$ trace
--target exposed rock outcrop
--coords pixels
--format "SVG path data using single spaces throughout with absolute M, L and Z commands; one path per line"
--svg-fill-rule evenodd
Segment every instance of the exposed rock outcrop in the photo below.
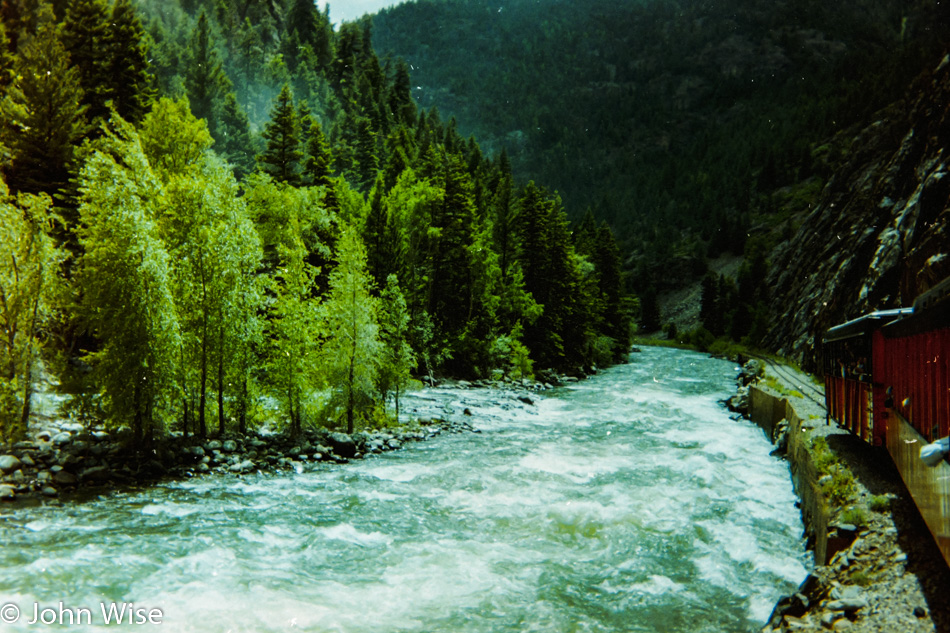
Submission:
M 911 305 L 915 297 L 950 275 L 950 107 L 950 55 L 934 69 L 916 80 L 906 99 L 881 112 L 878 120 L 860 131 L 851 130 L 840 133 L 834 143 L 846 157 L 826 185 L 813 212 L 808 216 L 793 239 L 774 254 L 768 286 L 774 289 L 772 299 L 774 318 L 765 345 L 809 365 L 815 358 L 816 342 L 828 327 L 871 311 Z

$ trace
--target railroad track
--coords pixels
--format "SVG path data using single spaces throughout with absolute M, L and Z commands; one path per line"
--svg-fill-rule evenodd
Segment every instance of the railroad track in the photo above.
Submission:
M 798 391 L 806 398 L 825 409 L 825 398 L 824 389 L 816 386 L 807 380 L 803 381 L 802 378 L 786 366 L 776 362 L 764 356 L 749 353 L 749 356 L 764 363 L 773 373 L 782 378 L 788 383 L 795 386 Z

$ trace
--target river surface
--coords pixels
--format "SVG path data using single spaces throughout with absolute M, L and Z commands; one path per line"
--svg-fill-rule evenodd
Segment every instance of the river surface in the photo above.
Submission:
M 347 465 L 329 465 L 298 475 L 207 476 L 77 504 L 17 510 L 0 517 L 0 605 L 16 604 L 22 618 L 2 631 L 116 629 L 104 626 L 103 604 L 161 610 L 162 624 L 123 624 L 123 630 L 215 633 L 288 631 L 339 632 L 717 632 L 758 630 L 779 596 L 795 588 L 808 572 L 800 519 L 786 463 L 769 456 L 771 448 L 761 431 L 746 421 L 733 421 L 717 401 L 734 390 L 735 365 L 688 352 L 647 348 L 629 363 L 522 404 L 514 391 L 430 389 L 406 399 L 419 414 L 460 415 L 467 406 L 480 433 L 447 436 Z M 36 603 L 47 619 L 79 614 L 82 625 L 30 625 Z

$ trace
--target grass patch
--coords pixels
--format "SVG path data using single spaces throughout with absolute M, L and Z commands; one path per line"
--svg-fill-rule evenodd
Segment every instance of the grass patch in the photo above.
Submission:
M 798 390 L 789 389 L 779 382 L 777 378 L 768 375 L 765 379 L 765 383 L 767 387 L 785 397 L 791 397 L 802 398 L 804 397 Z
M 819 473 L 819 484 L 825 497 L 837 507 L 846 506 L 857 493 L 857 483 L 852 473 L 845 465 L 840 462 L 835 454 L 828 445 L 826 438 L 822 437 L 816 437 L 811 440 L 811 453 L 813 462 Z
M 844 523 L 850 524 L 860 528 L 867 526 L 869 518 L 866 511 L 860 507 L 852 506 L 843 511 L 840 516 L 840 520 Z
M 891 500 L 889 496 L 885 494 L 886 495 L 872 495 L 868 501 L 868 506 L 871 511 L 882 513 L 889 511 L 890 507 L 890 502 Z

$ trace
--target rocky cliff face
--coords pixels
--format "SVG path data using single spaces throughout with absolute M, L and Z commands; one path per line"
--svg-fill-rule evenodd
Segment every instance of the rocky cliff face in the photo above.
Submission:
M 873 310 L 910 306 L 916 296 L 950 275 L 950 104 L 950 55 L 932 71 L 917 79 L 905 100 L 881 112 L 878 119 L 861 131 L 839 134 L 834 143 L 845 153 L 843 161 L 824 188 L 815 207 L 793 239 L 775 253 L 769 281 L 775 318 L 765 344 L 808 365 L 814 361 L 821 334 L 829 327 Z

